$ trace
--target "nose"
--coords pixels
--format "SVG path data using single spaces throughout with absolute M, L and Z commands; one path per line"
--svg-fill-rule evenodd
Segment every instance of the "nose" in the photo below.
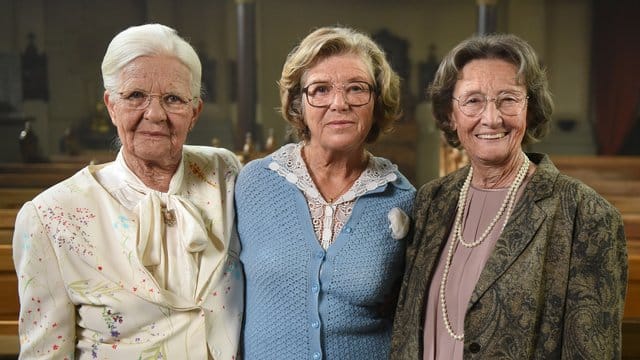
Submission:
M 338 87 L 334 87 L 333 90 L 333 95 L 331 103 L 331 108 L 344 109 L 349 107 L 344 89 Z
M 145 118 L 152 121 L 159 122 L 164 122 L 167 118 L 167 113 L 162 105 L 160 96 L 153 96 L 151 95 L 148 100 L 148 104 L 145 110 Z
M 496 99 L 487 99 L 486 107 L 481 115 L 482 123 L 488 126 L 492 127 L 501 122 L 502 120 L 501 114 L 498 109 Z

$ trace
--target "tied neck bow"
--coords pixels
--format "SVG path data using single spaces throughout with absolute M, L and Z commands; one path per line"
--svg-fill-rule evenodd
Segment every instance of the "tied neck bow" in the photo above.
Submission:
M 176 232 L 183 247 L 187 252 L 194 253 L 203 251 L 209 243 L 208 231 L 200 212 L 189 200 L 179 195 L 158 192 L 154 190 L 141 188 L 135 184 L 128 183 L 129 186 L 145 197 L 136 205 L 139 221 L 139 241 L 137 247 L 142 261 L 145 266 L 151 266 L 160 265 L 165 231 L 163 224 L 167 221 L 163 213 L 168 212 L 175 215 Z

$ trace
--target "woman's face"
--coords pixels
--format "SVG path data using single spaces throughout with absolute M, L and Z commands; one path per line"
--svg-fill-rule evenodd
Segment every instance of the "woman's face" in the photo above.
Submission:
M 483 99 L 483 95 L 489 99 L 483 112 L 475 116 L 469 116 L 463 113 L 460 108 L 461 101 L 453 100 L 452 123 L 460 140 L 462 146 L 466 151 L 472 163 L 485 165 L 496 166 L 508 164 L 510 160 L 519 155 L 521 151 L 521 144 L 526 131 L 526 88 L 516 80 L 517 69 L 515 65 L 500 59 L 478 59 L 467 63 L 463 68 L 454 89 L 453 96 L 458 99 Z M 508 107 L 507 103 L 513 99 L 523 99 L 521 110 L 517 115 L 506 115 L 496 109 L 496 102 L 490 100 L 498 97 L 504 100 L 502 105 Z
M 180 161 L 182 148 L 189 131 L 193 127 L 202 108 L 202 103 L 199 98 L 196 108 L 191 101 L 187 105 L 179 106 L 178 111 L 166 104 L 174 103 L 178 97 L 186 101 L 192 98 L 190 87 L 190 73 L 187 67 L 176 58 L 164 56 L 145 56 L 134 59 L 122 69 L 120 76 L 120 86 L 115 93 L 105 92 L 104 99 L 113 123 L 116 127 L 126 159 L 134 159 L 161 165 L 171 165 Z M 131 102 L 138 98 L 144 98 L 144 94 L 159 95 L 150 97 L 150 102 L 147 107 L 140 109 L 132 109 Z M 170 111 L 164 110 L 169 107 Z
M 309 146 L 319 146 L 327 150 L 341 152 L 361 149 L 372 126 L 375 97 L 375 93 L 371 93 L 370 100 L 366 104 L 358 106 L 350 105 L 347 101 L 347 92 L 351 92 L 355 99 L 357 93 L 361 93 L 363 88 L 358 87 L 367 84 L 372 86 L 373 82 L 366 64 L 357 54 L 344 54 L 331 56 L 320 61 L 308 70 L 303 78 L 302 86 L 315 89 L 317 83 L 321 86 L 315 94 L 326 93 L 323 96 L 328 103 L 326 107 L 314 107 L 309 104 L 309 97 L 312 93 L 303 94 L 303 114 L 304 120 L 310 131 L 310 137 Z M 370 89 L 366 87 L 366 92 Z

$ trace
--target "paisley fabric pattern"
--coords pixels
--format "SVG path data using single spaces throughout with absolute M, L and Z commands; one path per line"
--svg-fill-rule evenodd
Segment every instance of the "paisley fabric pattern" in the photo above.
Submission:
M 531 153 L 528 158 L 538 166 L 516 207 L 481 275 L 468 305 L 465 320 L 464 359 L 616 359 L 621 357 L 621 327 L 627 279 L 627 254 L 622 218 L 615 208 L 593 190 L 579 181 L 561 174 L 546 155 Z M 459 191 L 470 168 L 466 167 L 449 175 L 426 184 L 420 190 L 414 206 L 415 235 L 407 250 L 406 268 L 396 314 L 392 340 L 392 359 L 422 359 L 423 324 L 427 290 L 437 263 L 441 257 L 454 218 Z

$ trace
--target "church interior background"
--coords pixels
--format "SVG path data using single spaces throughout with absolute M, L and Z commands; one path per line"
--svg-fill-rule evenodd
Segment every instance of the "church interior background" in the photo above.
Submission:
M 496 9 L 496 31 L 516 33 L 534 46 L 547 67 L 556 106 L 551 134 L 532 149 L 553 154 L 596 154 L 598 149 L 594 127 L 592 59 L 596 2 L 589 0 L 504 0 L 496 1 L 462 0 L 362 0 L 310 2 L 294 0 L 256 0 L 252 1 L 206 0 L 118 0 L 108 1 L 0 0 L 0 145 L 0 162 L 24 161 L 19 142 L 19 136 L 35 135 L 42 155 L 35 154 L 26 160 L 61 159 L 70 155 L 92 154 L 111 149 L 115 132 L 103 105 L 100 63 L 108 42 L 116 33 L 129 26 L 149 22 L 159 22 L 176 28 L 197 50 L 203 63 L 204 111 L 188 142 L 192 144 L 214 144 L 242 152 L 246 133 L 239 133 L 239 114 L 246 110 L 246 105 L 239 109 L 238 91 L 238 37 L 240 23 L 239 8 L 250 3 L 254 64 L 254 101 L 249 128 L 255 149 L 264 150 L 268 135 L 277 145 L 289 140 L 285 123 L 275 109 L 279 103 L 276 83 L 288 51 L 313 28 L 324 25 L 343 24 L 368 32 L 384 47 L 394 67 L 403 79 L 404 116 L 397 131 L 373 149 L 399 162 L 415 183 L 419 184 L 438 176 L 439 134 L 433 123 L 424 89 L 440 59 L 453 45 L 476 32 L 479 3 L 493 3 Z M 25 122 L 29 122 L 30 134 L 24 132 Z
M 623 351 L 640 359 L 640 149 L 640 53 L 638 23 L 640 4 L 638 0 L 330 0 L 317 1 L 281 0 L 0 0 L 0 181 L 0 263 L 0 328 L 0 360 L 14 358 L 17 351 L 17 283 L 11 256 L 11 240 L 16 212 L 24 201 L 88 163 L 108 161 L 115 157 L 114 138 L 115 132 L 102 101 L 103 91 L 100 65 L 107 46 L 114 35 L 129 26 L 157 22 L 176 28 L 197 50 L 203 66 L 204 106 L 201 117 L 188 139 L 189 144 L 222 146 L 233 150 L 245 160 L 266 153 L 291 140 L 286 124 L 277 111 L 279 100 L 277 84 L 287 53 L 312 29 L 327 25 L 346 25 L 370 34 L 385 50 L 392 65 L 402 78 L 403 117 L 395 130 L 370 147 L 373 154 L 392 159 L 416 187 L 458 166 L 465 157 L 445 152 L 434 122 L 425 89 L 444 54 L 460 41 L 480 31 L 482 9 L 491 8 L 493 30 L 517 34 L 533 45 L 547 69 L 555 107 L 549 136 L 526 150 L 548 153 L 560 169 L 576 175 L 595 176 L 590 184 L 622 211 L 629 253 L 629 286 L 623 326 Z M 24 173 L 25 165 L 32 165 L 33 173 Z M 31 180 L 41 188 L 27 189 Z

